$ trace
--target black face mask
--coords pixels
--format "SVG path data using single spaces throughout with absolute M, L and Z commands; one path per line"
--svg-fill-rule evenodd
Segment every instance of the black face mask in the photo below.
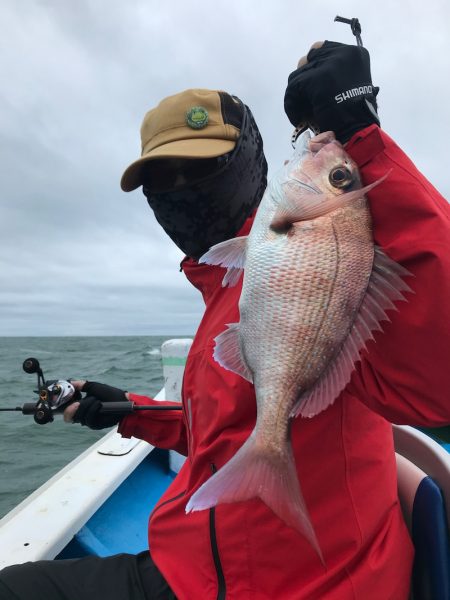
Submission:
M 144 185 L 143 190 L 158 222 L 174 242 L 187 256 L 197 259 L 205 253 L 211 246 L 235 236 L 247 218 L 259 204 L 267 184 L 267 165 L 263 150 L 262 138 L 250 110 L 243 105 L 244 112 L 240 136 L 232 153 L 223 157 L 219 157 L 216 170 L 201 179 L 191 180 L 186 185 L 162 192 L 151 190 Z M 200 161 L 195 161 L 197 169 Z

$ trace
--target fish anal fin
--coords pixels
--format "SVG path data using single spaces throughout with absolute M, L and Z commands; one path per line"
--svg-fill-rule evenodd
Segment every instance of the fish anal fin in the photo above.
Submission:
M 289 526 L 294 528 L 304 535 L 317 553 L 324 565 L 322 553 L 304 500 L 300 486 L 293 456 L 289 446 L 286 456 L 274 457 L 258 448 L 254 431 L 234 456 L 193 494 L 186 507 L 186 512 L 197 511 L 210 508 L 219 504 L 243 501 L 258 497 L 280 518 Z
M 236 285 L 243 270 L 245 265 L 247 244 L 248 236 L 241 236 L 219 243 L 212 247 L 199 259 L 199 263 L 203 263 L 222 266 L 228 270 L 222 282 L 223 287 L 229 286 L 232 287 Z
M 349 382 L 356 363 L 360 358 L 360 353 L 365 347 L 367 341 L 373 338 L 372 331 L 382 331 L 381 321 L 391 321 L 385 311 L 395 309 L 394 301 L 406 300 L 403 291 L 412 291 L 402 278 L 412 274 L 387 256 L 379 247 L 375 247 L 373 269 L 365 295 L 351 329 L 340 350 L 336 357 L 316 384 L 308 391 L 301 395 L 291 411 L 291 417 L 301 416 L 306 417 L 313 417 L 331 405 Z
M 253 376 L 244 359 L 241 349 L 239 335 L 239 323 L 227 324 L 227 329 L 220 334 L 215 339 L 215 345 L 213 354 L 214 358 L 222 367 L 239 375 L 251 383 L 253 382 Z

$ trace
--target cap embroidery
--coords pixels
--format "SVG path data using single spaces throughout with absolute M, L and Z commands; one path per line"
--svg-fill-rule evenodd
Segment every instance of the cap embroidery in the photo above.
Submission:
M 186 124 L 190 127 L 194 129 L 201 129 L 205 127 L 208 123 L 209 118 L 208 113 L 206 109 L 200 106 L 195 106 L 188 110 L 186 114 Z

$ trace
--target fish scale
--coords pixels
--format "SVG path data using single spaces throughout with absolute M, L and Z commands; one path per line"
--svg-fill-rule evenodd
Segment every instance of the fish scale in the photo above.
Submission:
M 384 178 L 362 188 L 356 165 L 329 131 L 314 138 L 314 152 L 310 150 L 307 138 L 287 165 L 271 182 L 261 202 L 249 236 L 225 241 L 212 248 L 199 260 L 228 268 L 222 285 L 235 285 L 243 269 L 244 276 L 239 306 L 241 322 L 231 324 L 215 339 L 214 358 L 224 367 L 254 383 L 257 407 L 257 418 L 254 431 L 234 456 L 193 494 L 186 507 L 187 512 L 258 497 L 270 507 L 285 523 L 306 537 L 323 562 L 320 546 L 302 493 L 289 437 L 289 420 L 299 416 L 312 418 L 334 402 L 349 381 L 355 364 L 373 331 L 381 329 L 380 322 L 388 319 L 385 311 L 395 308 L 394 301 L 404 300 L 403 292 L 411 291 L 403 280 L 409 273 L 374 246 L 369 206 L 364 194 L 382 182 Z
M 266 343 L 267 354 L 272 357 L 277 351 L 287 365 L 282 367 L 285 374 L 288 364 L 295 375 L 301 373 L 304 379 L 308 377 L 307 364 L 311 364 L 311 355 L 320 353 L 315 341 L 319 330 L 319 322 L 324 320 L 324 306 L 329 305 L 336 266 L 336 253 L 329 252 L 324 255 L 324 229 L 328 229 L 328 237 L 333 245 L 334 236 L 329 219 L 323 218 L 313 231 L 309 230 L 307 240 L 302 234 L 301 228 L 297 226 L 300 243 L 290 245 L 292 251 L 283 254 L 286 271 L 281 263 L 278 270 L 278 276 L 275 280 L 264 278 L 264 269 L 270 259 L 276 261 L 277 257 L 271 256 L 270 241 L 265 244 L 266 252 L 258 252 L 257 265 L 252 274 L 260 283 L 258 297 L 262 301 L 260 306 L 252 295 L 249 299 L 248 295 L 254 287 L 251 282 L 247 285 L 245 272 L 243 289 L 240 306 L 252 305 L 252 310 L 244 313 L 241 309 L 241 324 L 244 355 L 255 357 L 255 363 L 248 363 L 253 372 L 264 372 L 268 365 L 265 362 L 266 357 L 255 351 L 253 337 L 248 334 L 257 328 L 259 315 L 269 313 L 272 305 L 271 314 L 264 321 L 261 331 L 262 337 L 272 341 L 272 346 Z M 298 334 L 298 315 L 303 315 L 301 325 L 317 333 L 308 340 Z M 284 290 L 282 305 L 274 303 L 270 291 L 278 293 L 282 285 Z M 296 380 L 299 389 L 306 387 L 305 382 L 297 376 Z M 311 276 L 311 264 L 315 273 L 315 277 Z M 247 341 L 254 348 L 246 349 Z M 259 223 L 255 222 L 255 231 Z M 247 322 L 247 313 L 251 316 Z M 319 263 L 317 258 L 323 257 Z M 293 351 L 288 351 L 291 346 Z

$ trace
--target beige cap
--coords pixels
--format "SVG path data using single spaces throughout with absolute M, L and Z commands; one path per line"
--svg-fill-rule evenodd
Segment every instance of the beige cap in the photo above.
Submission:
M 169 158 L 213 158 L 232 151 L 240 134 L 240 130 L 236 118 L 236 110 L 242 111 L 239 101 L 224 92 L 204 89 L 190 89 L 164 99 L 145 115 L 141 128 L 141 158 L 133 162 L 125 171 L 121 180 L 121 188 L 125 191 L 131 191 L 142 185 L 143 165 L 149 160 Z M 236 106 L 230 111 L 230 102 Z

